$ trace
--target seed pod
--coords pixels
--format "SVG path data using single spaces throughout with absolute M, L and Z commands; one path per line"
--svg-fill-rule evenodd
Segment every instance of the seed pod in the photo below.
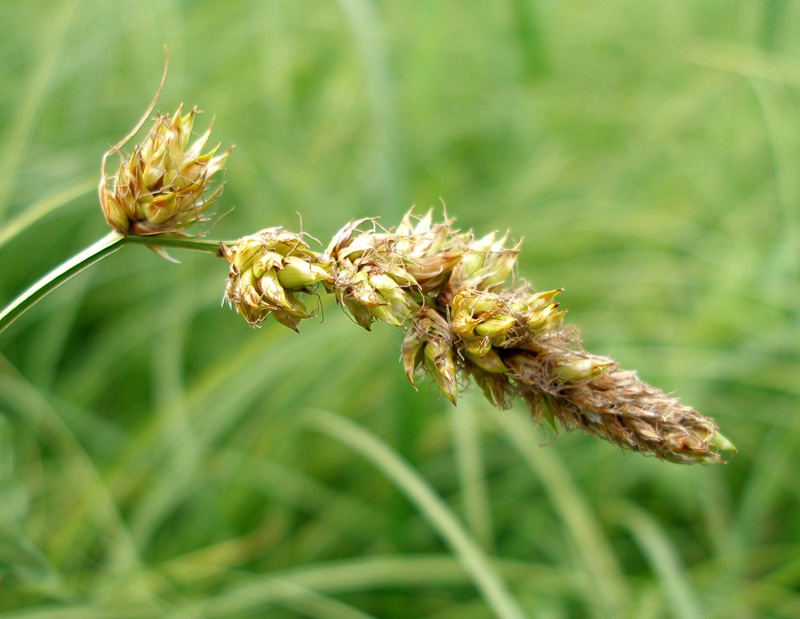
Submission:
M 410 382 L 414 385 L 413 376 L 417 368 L 422 365 L 444 395 L 454 404 L 458 394 L 457 371 L 453 355 L 453 335 L 447 320 L 432 308 L 422 307 L 413 315 L 405 338 L 401 347 L 401 357 L 406 374 Z
M 472 354 L 467 350 L 465 353 L 466 358 L 483 370 L 492 374 L 502 374 L 506 372 L 508 368 L 504 364 L 502 360 L 496 351 L 490 347 L 481 355 Z
M 447 346 L 436 340 L 432 340 L 425 345 L 424 352 L 424 360 L 427 371 L 441 391 L 453 405 L 456 405 L 458 390 L 456 368 L 453 359 L 452 348 Z
M 574 356 L 567 356 L 557 361 L 554 365 L 553 377 L 557 380 L 572 383 L 588 380 L 597 376 L 608 369 L 616 365 L 611 359 L 596 357 L 585 357 L 576 355 Z

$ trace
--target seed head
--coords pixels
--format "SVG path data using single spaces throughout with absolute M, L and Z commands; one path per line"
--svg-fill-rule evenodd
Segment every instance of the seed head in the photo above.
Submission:
M 420 289 L 418 282 L 406 267 L 404 255 L 397 247 L 397 238 L 394 234 L 379 232 L 375 230 L 361 231 L 357 227 L 368 220 L 357 220 L 349 223 L 336 234 L 323 255 L 323 259 L 331 263 L 333 280 L 326 284 L 326 288 L 335 295 L 338 302 L 348 310 L 356 322 L 369 331 L 375 318 L 399 328 L 408 320 L 410 314 L 419 307 L 420 303 L 414 292 Z
M 285 231 L 281 228 L 271 228 L 242 239 L 233 247 L 222 246 L 221 253 L 230 266 L 225 295 L 228 302 L 253 326 L 258 326 L 271 314 L 277 321 L 295 330 L 301 320 L 315 314 L 307 310 L 299 294 L 312 292 L 317 283 L 333 280 L 329 272 L 330 265 L 325 263 L 310 249 L 300 235 Z
M 198 112 L 195 107 L 183 116 L 181 105 L 172 117 L 158 115 L 155 124 L 143 142 L 134 147 L 130 156 L 123 158 L 115 175 L 109 179 L 103 167 L 99 193 L 100 204 L 107 222 L 112 227 L 126 234 L 149 235 L 162 233 L 183 234 L 190 225 L 208 220 L 207 211 L 222 192 L 222 183 L 212 187 L 213 177 L 222 170 L 232 148 L 216 156 L 220 144 L 203 153 L 210 136 L 211 126 L 189 146 L 194 118 Z

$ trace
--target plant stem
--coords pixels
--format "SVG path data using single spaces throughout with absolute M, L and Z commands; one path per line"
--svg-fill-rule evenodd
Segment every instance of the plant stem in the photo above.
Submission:
M 200 239 L 193 237 L 187 237 L 160 235 L 143 236 L 137 235 L 129 235 L 123 239 L 124 243 L 147 245 L 149 247 L 179 248 L 188 249 L 219 255 L 220 241 Z M 228 245 L 236 243 L 234 241 L 223 242 L 221 243 Z
M 219 255 L 220 242 L 189 237 L 124 235 L 117 231 L 113 231 L 108 234 L 52 270 L 24 291 L 0 312 L 0 332 L 10 325 L 15 319 L 53 290 L 94 263 L 117 251 L 125 244 L 139 244 L 155 247 L 189 249 Z M 224 244 L 231 244 L 234 242 L 224 242 Z
M 24 291 L 0 313 L 0 332 L 4 329 L 20 315 L 50 292 L 75 275 L 106 256 L 120 249 L 124 241 L 124 236 L 115 230 L 66 261 L 59 265 Z

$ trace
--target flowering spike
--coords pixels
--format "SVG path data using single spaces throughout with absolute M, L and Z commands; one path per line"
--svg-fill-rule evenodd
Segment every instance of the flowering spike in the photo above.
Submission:
M 376 319 L 406 330 L 400 351 L 404 372 L 413 386 L 417 372 L 424 372 L 454 405 L 460 384 L 470 377 L 493 405 L 505 409 L 516 396 L 525 401 L 535 422 L 547 421 L 557 432 L 577 428 L 622 447 L 678 463 L 721 462 L 721 452 L 736 450 L 711 419 L 639 380 L 635 373 L 623 371 L 611 359 L 591 355 L 581 348 L 576 328 L 561 325 L 565 313 L 553 300 L 562 289 L 536 292 L 522 279 L 511 285 L 505 283 L 512 272 L 520 245 L 506 247 L 508 233 L 499 238 L 493 233 L 477 240 L 452 228 L 452 220 L 434 224 L 431 212 L 418 219 L 408 212 L 394 232 L 379 230 L 370 219 L 351 221 L 337 233 L 321 256 L 311 251 L 300 236 L 276 228 L 262 231 L 221 250 L 231 266 L 226 287 L 226 299 L 255 327 L 270 315 L 296 331 L 299 321 L 312 315 L 301 301 L 321 283 L 361 326 L 369 330 Z M 120 170 L 118 177 L 128 179 L 151 173 L 131 165 Z M 136 208 L 149 209 L 167 208 L 154 198 L 137 203 Z M 371 221 L 368 230 L 359 227 Z M 160 153 L 156 143 L 151 150 Z
M 222 170 L 232 147 L 220 155 L 214 156 L 218 146 L 205 154 L 201 153 L 210 135 L 210 128 L 187 149 L 197 108 L 182 116 L 182 104 L 172 117 L 158 115 L 153 127 L 142 143 L 134 147 L 130 156 L 122 158 L 118 171 L 110 180 L 102 169 L 99 197 L 102 210 L 108 224 L 123 233 L 142 235 L 165 234 L 186 234 L 186 229 L 193 224 L 209 220 L 207 212 L 221 192 L 221 185 L 212 188 L 213 177 Z
M 332 279 L 328 271 L 329 265 L 317 257 L 308 247 L 300 235 L 289 233 L 280 228 L 271 228 L 242 239 L 232 247 L 221 246 L 221 253 L 230 266 L 225 295 L 228 303 L 236 308 L 237 312 L 243 315 L 251 326 L 259 326 L 268 316 L 273 315 L 278 322 L 298 331 L 299 320 L 312 316 L 314 312 L 308 312 L 296 293 L 312 293 L 318 282 Z

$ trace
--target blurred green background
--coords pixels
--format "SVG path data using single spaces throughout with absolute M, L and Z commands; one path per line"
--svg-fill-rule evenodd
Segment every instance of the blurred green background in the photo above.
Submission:
M 426 385 L 414 392 L 398 364 L 400 333 L 381 323 L 367 334 L 331 305 L 296 334 L 271 321 L 255 332 L 220 303 L 227 266 L 212 257 L 174 250 L 182 265 L 170 265 L 142 247 L 127 247 L 63 286 L 0 335 L 0 605 L 3 617 L 459 617 L 800 617 L 800 419 L 798 415 L 800 318 L 800 4 L 783 0 L 562 1 L 414 2 L 275 0 L 239 2 L 42 0 L 0 4 L 0 301 L 4 304 L 46 271 L 107 232 L 94 194 L 102 152 L 128 132 L 154 96 L 167 43 L 171 66 L 158 108 L 167 113 L 181 102 L 203 108 L 197 131 L 214 118 L 214 138 L 235 146 L 214 238 L 235 238 L 269 226 L 301 227 L 324 242 L 350 218 L 374 216 L 393 226 L 411 205 L 446 210 L 478 234 L 509 228 L 524 244 L 519 269 L 538 289 L 565 288 L 561 301 L 590 351 L 607 355 L 715 419 L 740 450 L 726 466 L 678 466 L 622 452 L 603 441 L 574 433 L 557 438 L 527 422 L 522 406 L 498 414 L 471 389 L 454 409 Z

